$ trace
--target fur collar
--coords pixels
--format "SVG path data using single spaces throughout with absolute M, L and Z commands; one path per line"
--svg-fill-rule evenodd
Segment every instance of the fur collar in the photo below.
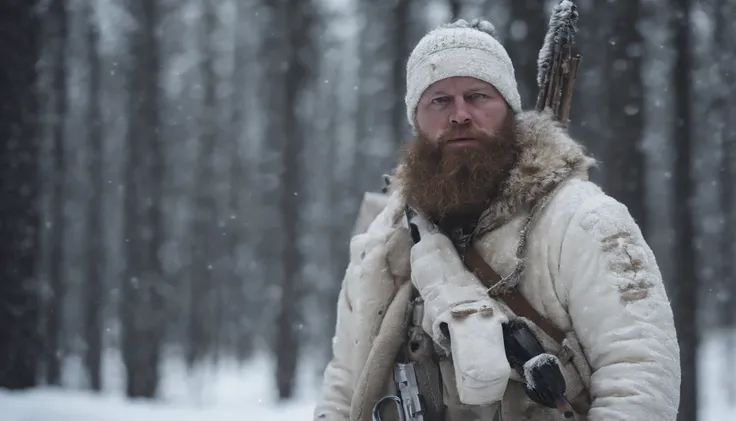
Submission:
M 592 157 L 588 156 L 584 147 L 569 136 L 564 128 L 546 112 L 527 111 L 519 114 L 517 118 L 517 137 L 521 145 L 521 152 L 518 163 L 511 171 L 498 197 L 481 216 L 476 233 L 488 232 L 502 225 L 518 212 L 524 210 L 531 212 L 532 208 L 536 205 L 558 185 L 570 177 L 587 178 L 589 169 L 595 166 L 596 162 Z M 390 185 L 389 190 L 401 194 L 401 185 L 397 182 Z

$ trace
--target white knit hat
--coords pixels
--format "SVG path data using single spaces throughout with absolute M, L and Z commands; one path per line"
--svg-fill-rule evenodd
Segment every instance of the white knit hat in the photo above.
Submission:
M 489 83 L 494 86 L 505 99 L 515 113 L 521 112 L 521 102 L 514 71 L 513 65 L 507 52 L 496 38 L 495 28 L 490 22 L 476 20 L 470 23 L 461 19 L 452 23 L 442 25 L 426 34 L 419 42 L 408 59 L 406 77 L 407 90 L 405 100 L 409 124 L 414 128 L 416 108 L 420 98 L 426 89 L 435 82 L 449 77 L 460 76 L 474 77 Z

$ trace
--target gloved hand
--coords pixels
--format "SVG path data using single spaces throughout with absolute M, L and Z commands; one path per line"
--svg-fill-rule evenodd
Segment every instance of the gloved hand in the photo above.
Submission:
M 423 328 L 445 352 L 452 356 L 456 377 L 458 393 L 462 403 L 470 405 L 487 405 L 500 401 L 504 394 L 511 371 L 505 355 L 502 330 L 502 324 L 508 320 L 500 305 L 487 294 L 486 289 L 477 277 L 467 270 L 450 239 L 440 232 L 430 221 L 418 214 L 409 214 L 409 223 L 415 227 L 420 240 L 411 248 L 411 280 L 425 302 Z
M 541 405 L 557 409 L 568 418 L 573 417 L 573 410 L 569 403 L 564 396 L 566 389 L 566 384 L 561 369 L 561 364 L 555 355 L 548 353 L 542 353 L 529 360 L 523 365 L 523 369 L 525 384 L 525 391 L 528 397 L 533 401 Z
M 512 367 L 521 375 L 527 396 L 536 403 L 552 408 L 556 408 L 568 418 L 573 416 L 572 408 L 564 396 L 566 389 L 566 382 L 562 372 L 562 365 L 558 358 L 553 354 L 546 352 L 530 328 L 520 319 L 513 319 L 503 325 L 504 339 L 506 357 Z

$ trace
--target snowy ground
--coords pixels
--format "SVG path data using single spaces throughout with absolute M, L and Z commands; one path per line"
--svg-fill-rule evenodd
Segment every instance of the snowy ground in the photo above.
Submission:
M 272 363 L 268 358 L 262 357 L 241 366 L 235 363 L 222 363 L 216 368 L 201 369 L 189 374 L 179 359 L 168 358 L 163 371 L 160 400 L 156 402 L 124 400 L 122 394 L 124 377 L 119 360 L 115 355 L 107 355 L 106 359 L 104 392 L 100 395 L 94 395 L 82 389 L 81 368 L 78 361 L 71 361 L 65 365 L 64 375 L 67 385 L 64 389 L 42 388 L 33 391 L 12 393 L 0 390 L 0 421 L 185 421 L 241 421 L 245 420 L 278 421 L 311 420 L 315 388 L 302 385 L 294 402 L 277 407 L 272 379 Z M 301 378 L 311 377 L 304 374 Z
M 699 421 L 727 421 L 736 420 L 736 355 L 727 355 L 729 351 L 726 347 L 726 334 L 722 331 L 705 337 L 701 348 L 699 370 Z M 736 341 L 736 331 L 731 331 L 729 340 Z
M 259 358 L 241 367 L 235 364 L 223 364 L 219 367 L 189 375 L 175 359 L 169 359 L 164 370 L 161 403 L 125 401 L 121 396 L 122 378 L 119 363 L 110 357 L 105 368 L 107 378 L 104 394 L 96 396 L 82 390 L 78 362 L 70 361 L 64 369 L 68 385 L 64 390 L 47 388 L 21 393 L 0 392 L 0 420 L 5 421 L 126 421 L 130 420 L 181 421 L 240 421 L 244 420 L 279 421 L 310 420 L 312 411 L 315 388 L 307 381 L 302 384 L 295 402 L 280 407 L 275 404 L 271 375 L 271 362 L 266 358 Z M 736 395 L 729 398 L 723 381 L 736 378 L 736 363 L 727 363 L 723 335 L 713 335 L 704 343 L 701 362 L 701 421 L 717 421 L 736 420 Z M 307 374 L 301 378 L 311 379 Z M 726 377 L 727 369 L 732 371 Z

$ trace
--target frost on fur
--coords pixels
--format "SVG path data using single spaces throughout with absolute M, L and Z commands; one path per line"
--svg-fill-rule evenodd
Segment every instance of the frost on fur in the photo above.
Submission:
M 561 48 L 573 43 L 575 34 L 577 31 L 578 14 L 577 7 L 572 1 L 566 0 L 562 0 L 553 10 L 549 23 L 548 29 L 538 56 L 538 72 L 537 79 L 538 87 L 542 88 L 547 81 L 548 73 L 556 48 Z

